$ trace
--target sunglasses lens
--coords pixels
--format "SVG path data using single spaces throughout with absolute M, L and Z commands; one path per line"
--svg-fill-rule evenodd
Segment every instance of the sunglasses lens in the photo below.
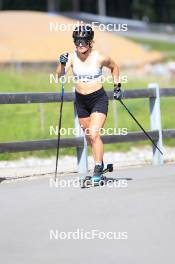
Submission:
M 80 46 L 80 44 L 83 46 L 87 46 L 89 42 L 90 41 L 82 39 L 78 39 L 74 41 L 74 42 L 76 46 Z

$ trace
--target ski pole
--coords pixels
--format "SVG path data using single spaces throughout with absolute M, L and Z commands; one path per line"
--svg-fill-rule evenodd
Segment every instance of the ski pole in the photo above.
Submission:
M 57 146 L 56 160 L 55 175 L 55 182 L 57 177 L 58 159 L 59 155 L 60 141 L 60 132 L 61 128 L 62 116 L 63 103 L 64 99 L 64 80 L 63 80 L 64 78 L 63 78 L 61 84 L 61 102 L 59 116 L 58 127 L 58 131 Z M 64 68 L 63 77 L 66 75 L 65 74 L 65 66 Z
M 118 99 L 120 102 L 124 107 L 130 115 L 142 130 L 144 133 L 149 139 L 152 143 L 158 150 L 163 156 L 163 153 L 155 143 L 153 139 L 151 137 L 145 130 L 137 120 L 127 107 L 123 102 L 121 99 Z

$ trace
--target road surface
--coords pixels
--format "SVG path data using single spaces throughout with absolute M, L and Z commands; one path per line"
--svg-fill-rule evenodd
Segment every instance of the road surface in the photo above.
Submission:
M 147 166 L 139 168 L 125 169 L 112 173 L 112 177 L 116 177 L 120 178 L 120 183 L 102 188 L 97 188 L 81 189 L 73 186 L 73 181 L 70 185 L 70 180 L 75 179 L 76 175 L 71 175 L 61 178 L 57 187 L 52 185 L 49 178 L 42 178 L 29 181 L 18 181 L 9 183 L 1 184 L 0 197 L 1 214 L 0 219 L 1 223 L 0 230 L 0 255 L 1 263 L 12 264 L 44 264 L 49 263 L 56 264 L 93 264 L 102 263 L 139 264 L 157 264 L 173 263 L 175 258 L 175 250 L 174 250 L 175 238 L 175 165 L 165 165 L 157 167 Z M 132 180 L 123 180 L 121 179 L 132 178 Z M 63 188 L 64 182 L 68 185 Z

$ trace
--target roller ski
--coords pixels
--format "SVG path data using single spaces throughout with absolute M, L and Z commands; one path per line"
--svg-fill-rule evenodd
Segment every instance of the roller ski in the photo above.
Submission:
M 107 180 L 107 178 L 103 175 L 107 172 L 112 172 L 113 170 L 113 164 L 107 164 L 107 166 L 104 170 L 103 166 L 104 167 L 103 165 L 97 165 L 95 166 L 93 176 L 86 176 L 84 179 L 80 180 L 80 184 L 81 188 L 86 188 L 98 186 L 102 186 L 106 184 Z

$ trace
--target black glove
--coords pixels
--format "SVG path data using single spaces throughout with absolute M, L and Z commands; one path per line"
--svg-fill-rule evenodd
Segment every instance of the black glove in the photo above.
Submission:
M 67 63 L 68 59 L 68 53 L 63 53 L 65 54 L 61 54 L 59 60 L 60 63 L 64 65 Z
M 123 92 L 121 88 L 121 83 L 118 83 L 117 86 L 114 86 L 114 99 L 119 100 L 121 100 L 123 97 Z

